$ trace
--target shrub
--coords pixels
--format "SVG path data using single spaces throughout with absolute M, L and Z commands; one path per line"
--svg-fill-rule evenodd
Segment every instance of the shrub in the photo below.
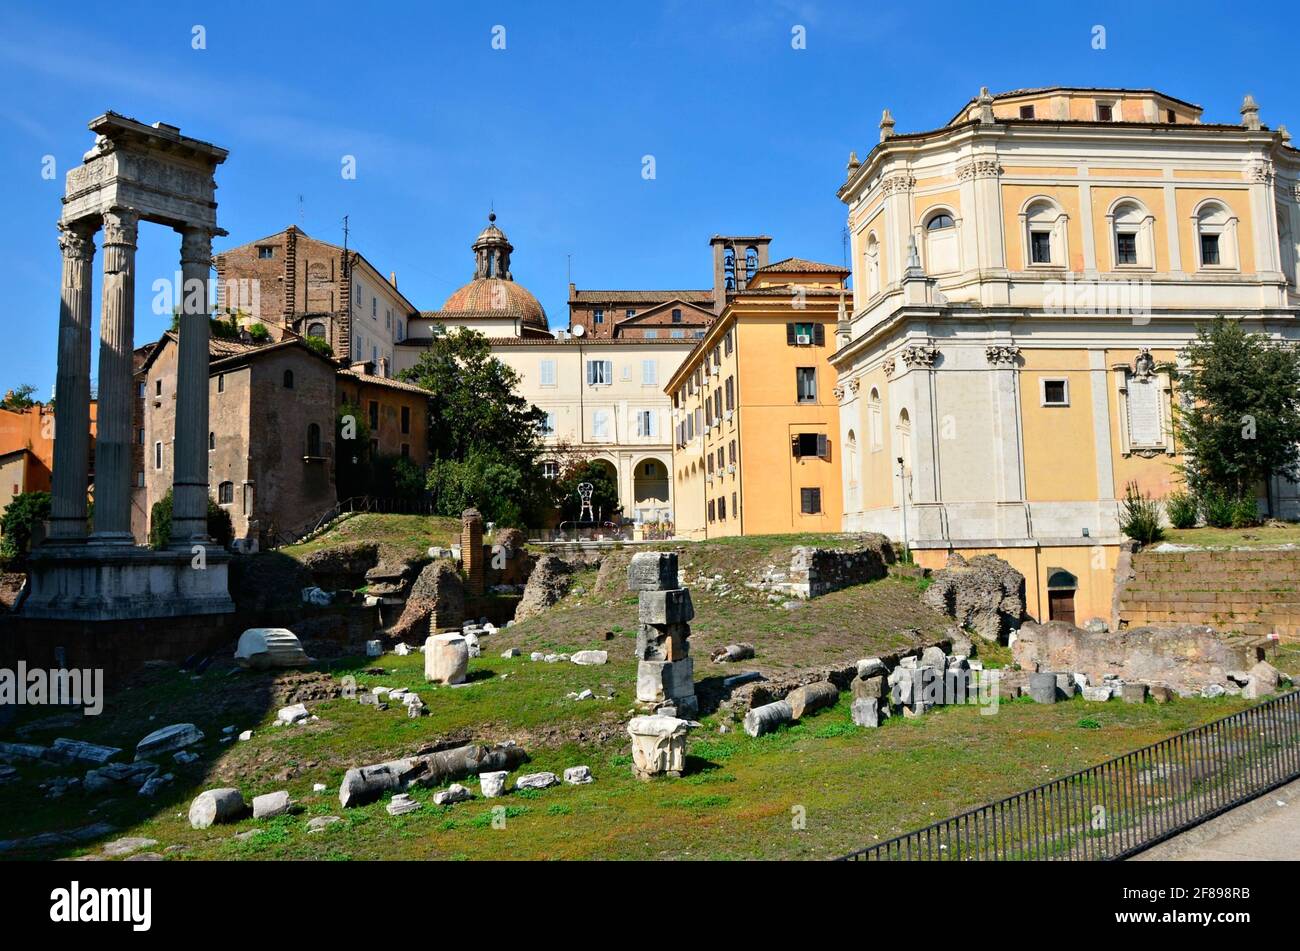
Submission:
M 1219 488 L 1210 486 L 1204 489 L 1201 494 L 1200 503 L 1207 525 L 1217 528 L 1226 528 L 1231 526 L 1233 518 L 1233 500 Z
M 308 348 L 328 358 L 333 359 L 334 355 L 332 347 L 328 341 L 321 337 L 308 336 L 302 340 Z
M 51 497 L 50 492 L 26 492 L 15 496 L 4 511 L 0 524 L 4 537 L 0 545 L 0 558 L 9 563 L 20 563 L 24 561 L 30 547 L 31 539 L 37 525 L 50 517 Z
M 159 550 L 164 548 L 170 543 L 173 506 L 173 492 L 169 489 L 166 495 L 152 506 L 150 517 L 149 544 L 152 549 Z M 224 548 L 229 547 L 233 539 L 233 525 L 229 513 L 218 505 L 209 497 L 207 501 L 207 532 L 214 542 Z
M 1255 526 L 1259 524 L 1258 507 L 1256 499 L 1249 496 L 1235 498 L 1231 503 L 1231 518 L 1230 523 L 1232 528 L 1237 529 Z
M 1160 525 L 1160 504 L 1148 494 L 1139 492 L 1136 483 L 1130 482 L 1127 486 L 1120 519 L 1120 527 L 1124 534 L 1144 545 L 1153 543 L 1163 538 L 1163 531 Z
M 1164 503 L 1165 514 L 1173 528 L 1180 529 L 1187 529 L 1195 527 L 1198 517 L 1198 506 L 1196 500 L 1189 492 L 1173 492 L 1165 498 Z

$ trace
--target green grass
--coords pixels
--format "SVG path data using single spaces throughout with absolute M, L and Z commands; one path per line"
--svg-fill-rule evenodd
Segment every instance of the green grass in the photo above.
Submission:
M 1191 529 L 1166 529 L 1164 541 L 1176 544 L 1209 547 L 1232 547 L 1261 548 L 1289 544 L 1300 544 L 1300 524 L 1288 523 L 1241 529 L 1203 527 Z
M 385 555 L 396 560 L 412 560 L 424 557 L 431 546 L 449 547 L 459 536 L 461 525 L 459 519 L 451 517 L 434 517 L 411 515 L 385 515 L 362 513 L 343 519 L 321 535 L 308 542 L 283 548 L 280 552 L 299 559 L 314 552 L 343 544 L 364 541 L 378 542 Z

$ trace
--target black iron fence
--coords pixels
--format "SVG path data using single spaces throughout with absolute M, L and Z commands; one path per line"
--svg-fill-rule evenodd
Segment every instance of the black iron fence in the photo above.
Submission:
M 1072 774 L 847 855 L 840 860 L 873 861 L 1121 860 L 1288 782 L 1300 778 L 1300 690 L 1292 692 Z

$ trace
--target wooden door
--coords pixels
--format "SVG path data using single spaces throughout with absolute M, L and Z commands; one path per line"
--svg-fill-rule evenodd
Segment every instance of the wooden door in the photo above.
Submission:
M 1054 590 L 1049 592 L 1049 619 L 1075 623 L 1074 590 Z

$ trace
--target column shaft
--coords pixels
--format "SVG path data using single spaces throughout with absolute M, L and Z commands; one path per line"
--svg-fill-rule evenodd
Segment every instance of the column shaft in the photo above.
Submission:
M 92 537 L 98 542 L 132 544 L 130 517 L 133 409 L 134 277 L 138 216 L 132 209 L 115 208 L 103 215 L 103 291 L 99 350 L 94 529 Z
M 84 226 L 62 227 L 60 239 L 63 255 L 57 371 L 55 394 L 55 430 L 50 537 L 55 540 L 82 540 L 86 533 L 89 444 L 90 345 L 94 242 L 94 228 Z
M 172 545 L 184 547 L 208 542 L 207 523 L 208 485 L 207 454 L 207 435 L 209 431 L 209 323 L 207 291 L 211 264 L 211 233 L 191 228 L 182 231 L 181 262 L 183 281 L 177 368 L 176 426 L 174 445 Z

